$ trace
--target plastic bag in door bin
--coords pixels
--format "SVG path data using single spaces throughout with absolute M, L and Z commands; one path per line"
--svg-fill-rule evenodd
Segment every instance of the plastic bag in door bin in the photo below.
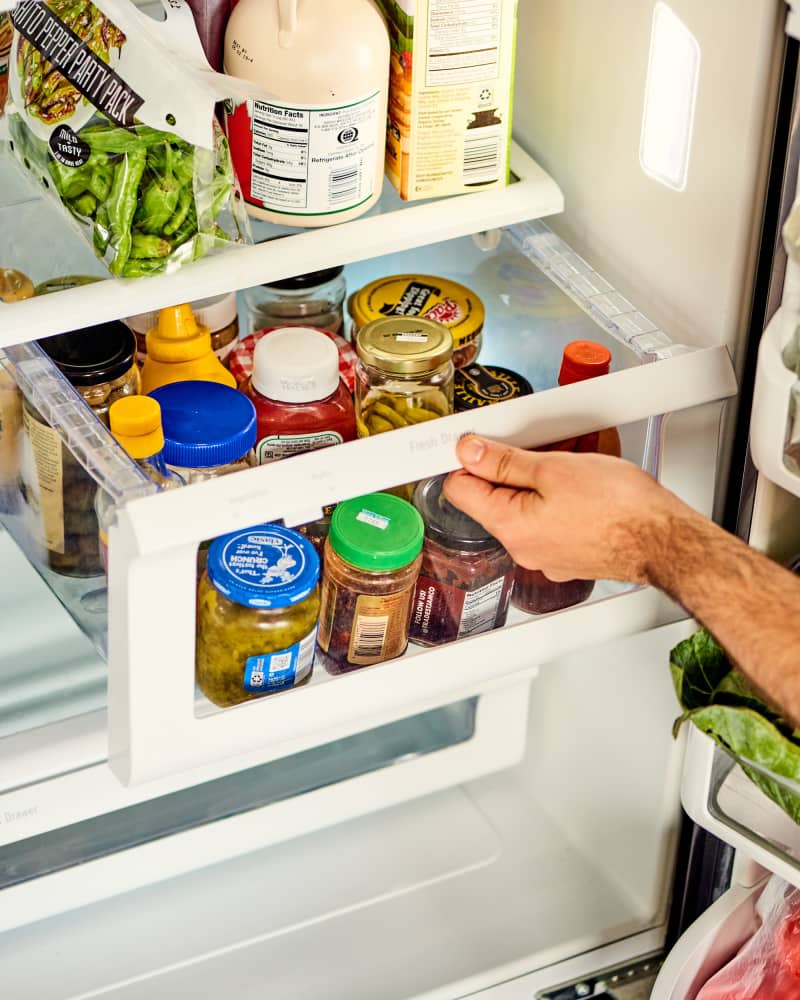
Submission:
M 734 959 L 712 978 L 700 991 L 696 1000 L 798 1000 L 800 996 L 800 891 L 774 876 L 767 885 L 757 905 L 757 912 L 762 924 L 754 935 L 741 949 Z
M 21 0 L 12 12 L 14 33 L 9 62 L 8 124 L 15 156 L 57 202 L 115 276 L 134 277 L 172 271 L 213 250 L 251 241 L 226 139 L 214 117 L 214 104 L 226 96 L 252 93 L 251 85 L 213 73 L 204 57 L 189 9 L 182 0 L 162 0 L 168 19 L 156 23 L 125 0 Z

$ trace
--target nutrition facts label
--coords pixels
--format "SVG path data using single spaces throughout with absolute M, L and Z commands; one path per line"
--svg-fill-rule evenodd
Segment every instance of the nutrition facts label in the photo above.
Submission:
M 430 0 L 428 19 L 428 35 L 426 77 L 427 86 L 446 86 L 498 78 L 499 73 L 501 9 L 501 0 Z
M 482 632 L 494 626 L 506 578 L 501 577 L 469 593 L 465 596 L 458 636 L 463 637 Z
M 377 93 L 343 106 L 330 108 L 301 108 L 258 101 L 252 102 L 252 157 L 251 196 L 261 202 L 265 208 L 290 214 L 307 215 L 327 214 L 349 210 L 369 199 L 374 189 L 379 126 L 378 111 L 379 97 Z

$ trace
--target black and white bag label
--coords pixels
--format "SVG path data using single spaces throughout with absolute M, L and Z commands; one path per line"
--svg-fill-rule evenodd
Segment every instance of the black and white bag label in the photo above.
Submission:
M 54 129 L 49 140 L 49 146 L 54 159 L 68 167 L 79 167 L 88 161 L 91 151 L 89 145 L 79 137 L 77 133 L 68 125 L 62 124 Z

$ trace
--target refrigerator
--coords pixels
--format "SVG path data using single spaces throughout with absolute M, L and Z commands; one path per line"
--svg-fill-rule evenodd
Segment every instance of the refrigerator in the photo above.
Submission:
M 800 12 L 778 0 L 519 0 L 511 185 L 436 201 L 403 203 L 387 184 L 378 206 L 362 219 L 309 232 L 254 225 L 256 243 L 141 282 L 110 280 L 87 247 L 0 148 L 0 266 L 20 268 L 36 282 L 76 272 L 106 279 L 0 307 L 0 357 L 19 389 L 120 507 L 109 537 L 109 582 L 62 578 L 48 569 L 11 494 L 0 505 L 0 990 L 10 1000 L 156 1000 L 188 996 L 293 1000 L 578 1000 L 690 1000 L 754 929 L 757 899 L 771 873 L 800 886 L 800 830 L 746 778 L 739 764 L 698 731 L 671 734 L 678 711 L 669 671 L 669 650 L 697 627 L 682 608 L 652 588 L 600 581 L 587 603 L 538 618 L 513 611 L 505 628 L 333 678 L 317 668 L 309 685 L 218 712 L 194 688 L 195 559 L 200 541 L 275 518 L 302 525 L 335 501 L 454 470 L 456 441 L 469 430 L 527 448 L 602 428 L 619 427 L 624 453 L 697 509 L 782 562 L 800 551 L 800 479 L 784 461 L 796 377 L 781 361 L 797 321 L 800 283 L 780 239 L 798 187 L 797 65 Z M 382 274 L 446 275 L 477 291 L 487 308 L 481 362 L 505 365 L 531 380 L 533 395 L 164 493 L 155 493 L 34 343 L 38 338 L 342 263 L 350 292 Z M 563 345 L 577 338 L 600 340 L 613 352 L 612 374 L 569 386 L 554 386 Z

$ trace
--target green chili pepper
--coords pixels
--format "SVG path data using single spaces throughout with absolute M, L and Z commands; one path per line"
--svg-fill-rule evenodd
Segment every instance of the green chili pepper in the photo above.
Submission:
M 181 245 L 191 238 L 197 233 L 198 223 L 194 203 L 192 203 L 189 211 L 183 223 L 172 237 L 173 245 L 177 246 Z
M 90 173 L 88 180 L 88 190 L 96 197 L 97 201 L 101 203 L 106 201 L 110 195 L 113 178 L 113 168 L 109 165 L 99 166 Z
M 182 185 L 192 187 L 194 176 L 194 150 L 192 146 L 187 150 L 179 150 L 173 162 L 173 168 L 175 176 Z
M 93 230 L 93 246 L 98 257 L 102 258 L 106 251 L 110 238 L 108 212 L 105 204 L 100 204 L 95 215 L 95 222 Z
M 135 148 L 116 165 L 111 193 L 107 202 L 111 236 L 116 253 L 109 267 L 113 274 L 120 274 L 130 254 L 132 238 L 131 227 L 137 204 L 139 187 L 146 164 L 146 150 L 143 145 Z
M 162 231 L 176 209 L 181 189 L 181 183 L 173 176 L 172 165 L 172 150 L 170 144 L 166 142 L 166 176 L 154 179 L 146 188 L 140 205 L 141 215 L 140 225 L 145 232 L 151 234 L 158 234 Z
M 93 217 L 97 208 L 98 202 L 95 196 L 91 193 L 87 191 L 78 197 L 72 200 L 71 205 L 79 215 L 89 217 Z
M 167 241 L 158 236 L 139 233 L 134 233 L 132 236 L 130 259 L 160 258 L 169 256 L 172 250 L 171 244 Z
M 180 192 L 176 210 L 163 228 L 163 232 L 165 236 L 170 236 L 178 232 L 186 219 L 193 204 L 193 191 L 188 187 L 183 187 Z
M 144 125 L 134 125 L 130 129 L 100 125 L 84 127 L 79 134 L 81 139 L 87 142 L 93 152 L 119 153 L 117 154 L 130 153 L 143 147 L 147 148 L 165 142 L 165 133 Z
M 81 168 L 73 168 L 67 167 L 52 158 L 48 164 L 48 169 L 61 197 L 68 200 L 79 196 L 87 190 L 88 174 Z
M 161 273 L 166 269 L 166 261 L 163 257 L 156 259 L 130 259 L 125 265 L 120 272 L 120 276 L 128 278 L 136 278 Z

